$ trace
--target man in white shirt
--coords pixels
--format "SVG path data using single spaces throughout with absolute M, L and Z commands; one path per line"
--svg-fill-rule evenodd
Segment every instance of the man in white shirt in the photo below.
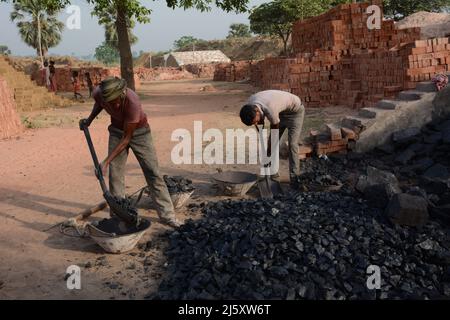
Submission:
M 240 112 L 240 117 L 243 123 L 249 126 L 254 125 L 263 124 L 266 117 L 270 123 L 270 129 L 279 129 L 279 137 L 281 138 L 285 130 L 288 129 L 289 159 L 289 174 L 292 187 L 296 188 L 298 184 L 297 178 L 300 173 L 300 162 L 298 153 L 299 149 L 300 137 L 303 125 L 305 109 L 299 97 L 290 93 L 278 90 L 265 90 L 257 93 L 251 96 L 242 108 Z M 270 158 L 271 147 L 269 138 L 267 154 Z

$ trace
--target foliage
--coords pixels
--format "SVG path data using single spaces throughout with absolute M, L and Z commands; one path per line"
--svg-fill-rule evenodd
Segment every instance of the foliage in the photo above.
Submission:
M 195 45 L 203 40 L 190 36 L 182 36 L 182 37 L 175 41 L 173 45 L 175 50 L 179 52 L 182 48 L 189 47 L 191 51 L 192 49 Z
M 57 10 L 53 10 L 46 7 L 46 2 L 41 0 L 18 0 L 14 2 L 12 14 L 10 14 L 11 21 L 16 22 L 16 24 L 19 29 L 19 33 L 23 41 L 37 51 L 38 55 L 40 55 L 39 44 L 38 19 L 40 25 L 41 35 L 41 41 L 42 51 L 44 55 L 47 53 L 49 48 L 54 47 L 61 41 L 61 36 L 64 24 L 58 20 L 56 16 L 58 12 Z
M 0 54 L 4 54 L 8 55 L 12 53 L 11 52 L 7 46 L 5 45 L 0 45 Z
M 95 58 L 99 61 L 103 63 L 108 65 L 116 63 L 118 63 L 120 58 L 118 50 L 113 45 L 112 47 L 109 43 L 103 42 L 102 44 L 98 46 L 95 50 Z
M 325 0 L 277 0 L 272 2 L 263 4 L 252 9 L 249 17 L 250 21 L 250 28 L 252 32 L 262 35 L 274 35 L 280 37 L 283 41 L 285 48 L 285 53 L 287 53 L 287 46 L 292 30 L 293 23 L 298 20 L 305 19 L 319 14 L 327 10 L 331 7 L 331 1 Z
M 99 23 L 103 25 L 105 29 L 105 41 L 114 47 L 119 48 L 119 43 L 116 25 L 117 10 L 114 4 L 111 4 L 108 8 L 101 12 L 98 12 L 97 15 L 99 19 Z M 126 24 L 127 22 L 128 33 L 130 45 L 132 45 L 136 43 L 138 39 L 132 32 L 132 30 L 135 26 L 135 22 L 132 18 L 128 18 Z
M 246 37 L 250 37 L 251 35 L 250 29 L 248 25 L 243 23 L 234 23 L 230 25 L 230 29 L 227 38 L 232 38 L 239 37 L 243 38 Z
M 402 0 L 384 0 L 384 11 L 386 15 L 393 17 L 397 20 L 412 14 L 419 11 L 440 12 L 450 9 L 450 0 L 410 0 L 406 1 Z

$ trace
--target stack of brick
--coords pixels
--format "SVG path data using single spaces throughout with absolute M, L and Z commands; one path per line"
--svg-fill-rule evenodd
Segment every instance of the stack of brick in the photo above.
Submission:
M 48 108 L 69 106 L 73 103 L 68 99 L 58 96 L 50 92 L 45 88 L 39 86 L 31 80 L 29 76 L 22 72 L 15 70 L 6 57 L 0 55 L 0 74 L 7 82 L 9 87 L 13 92 L 15 103 L 18 111 L 31 111 Z
M 415 88 L 415 82 L 430 80 L 435 74 L 448 72 L 450 63 L 450 43 L 449 38 L 436 38 L 438 39 L 421 40 L 417 41 L 409 47 L 406 47 L 404 57 L 407 66 L 406 75 L 406 82 L 405 87 L 409 89 Z
M 228 74 L 231 73 L 227 70 L 230 68 L 231 64 L 231 63 L 220 63 L 216 65 L 213 77 L 214 82 L 215 81 L 227 81 L 227 72 Z
M 12 137 L 12 136 L 20 134 L 23 130 L 23 128 L 19 117 L 16 111 L 16 106 L 12 90 L 8 86 L 4 78 L 0 77 L 0 140 Z
M 346 4 L 338 6 L 319 16 L 304 20 L 297 21 L 293 26 L 292 45 L 295 53 L 315 52 L 317 50 L 325 50 L 342 51 L 346 54 L 351 53 L 356 53 L 360 50 L 372 49 L 377 50 L 391 48 L 400 43 L 410 42 L 420 38 L 420 28 L 414 28 L 402 30 L 397 30 L 392 20 L 381 20 L 381 29 L 369 30 L 367 23 L 370 15 L 366 12 L 368 8 L 372 3 L 382 7 L 381 1 L 371 1 L 371 3 L 364 3 Z
M 248 60 L 250 61 L 237 61 L 229 63 L 220 63 L 216 65 L 213 78 L 214 81 L 226 81 L 230 82 L 246 80 L 250 79 L 251 75 L 251 68 L 255 61 Z
M 357 107 L 372 107 L 380 100 L 384 98 L 394 98 L 400 91 L 408 89 L 414 89 L 418 82 L 431 80 L 433 76 L 439 73 L 445 73 L 449 71 L 450 59 L 450 46 L 448 37 L 439 39 L 419 40 L 406 44 L 401 45 L 396 48 L 389 51 L 367 53 L 356 55 L 352 57 L 352 73 L 354 78 L 360 83 L 359 92 L 364 100 L 363 103 L 358 103 Z M 345 97 L 343 95 L 340 101 L 341 105 L 346 103 Z
M 353 130 L 330 124 L 327 124 L 325 133 L 321 135 L 313 136 L 315 139 L 315 150 L 318 155 L 326 155 L 332 153 L 341 152 L 346 152 L 348 148 L 348 144 L 357 139 L 357 133 Z
M 89 73 L 94 86 L 98 85 L 101 81 L 107 77 L 112 76 L 116 76 L 120 77 L 120 68 L 116 67 L 111 68 L 93 67 L 84 67 L 72 68 L 68 66 L 62 67 L 57 66 L 56 71 L 57 91 L 66 92 L 73 92 L 72 77 L 72 72 L 77 70 L 78 74 L 78 78 L 82 91 L 83 89 L 87 90 L 88 88 L 87 82 L 85 76 L 86 71 Z M 35 79 L 38 85 L 43 86 L 45 85 L 39 70 L 36 73 L 32 75 L 32 79 Z M 140 85 L 139 77 L 135 74 L 135 85 L 137 89 Z
M 366 12 L 369 3 L 341 5 L 320 16 L 295 23 L 292 38 L 294 56 L 290 58 L 268 58 L 251 67 L 250 75 L 252 84 L 264 89 L 277 89 L 289 91 L 299 96 L 308 107 L 344 105 L 356 108 L 371 107 L 378 101 L 386 97 L 394 97 L 399 91 L 415 88 L 417 82 L 428 80 L 437 73 L 449 71 L 449 57 L 450 49 L 448 38 L 420 41 L 420 28 L 396 30 L 392 20 L 382 20 L 380 30 L 368 30 L 367 23 L 369 16 Z
M 356 127 L 352 129 L 338 126 L 331 124 L 327 124 L 325 132 L 320 132 L 316 130 L 312 130 L 309 136 L 299 150 L 299 158 L 302 159 L 315 155 L 320 156 L 335 153 L 346 153 L 351 144 L 355 143 L 361 130 Z
M 217 63 L 211 63 L 209 64 L 192 64 L 184 65 L 182 68 L 192 74 L 199 78 L 213 78 L 216 69 Z

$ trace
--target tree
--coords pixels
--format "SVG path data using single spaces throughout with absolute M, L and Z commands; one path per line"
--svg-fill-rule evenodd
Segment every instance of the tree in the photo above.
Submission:
M 440 12 L 447 10 L 450 6 L 450 0 L 410 0 L 406 1 L 402 0 L 384 0 L 384 13 L 388 16 L 392 17 L 397 20 L 401 19 L 407 16 L 419 11 Z
M 97 14 L 106 10 L 110 5 L 111 1 L 114 3 L 117 9 L 116 24 L 119 45 L 121 69 L 121 75 L 127 82 L 130 88 L 134 89 L 133 58 L 132 60 L 131 48 L 128 33 L 128 28 L 127 21 L 135 19 L 138 23 L 145 23 L 149 22 L 149 16 L 151 10 L 142 5 L 138 0 L 87 0 L 90 3 L 94 4 L 94 13 Z M 167 7 L 174 8 L 178 7 L 186 9 L 190 8 L 194 8 L 201 11 L 209 11 L 214 0 L 166 0 Z M 230 11 L 243 12 L 247 10 L 246 6 L 249 0 L 215 0 L 216 6 L 228 12 Z M 48 1 L 68 1 L 66 0 L 45 0 Z
M 115 20 L 118 37 L 120 55 L 121 75 L 127 82 L 131 89 L 135 88 L 134 82 L 133 63 L 130 41 L 128 34 L 128 26 L 127 21 L 134 20 L 140 23 L 147 23 L 150 21 L 149 17 L 151 10 L 142 5 L 139 0 L 85 0 L 89 3 L 93 5 L 93 12 L 96 16 L 109 9 L 113 3 L 117 10 L 117 15 Z M 247 11 L 248 0 L 166 0 L 167 7 L 174 9 L 178 7 L 185 9 L 194 8 L 201 11 L 209 11 L 213 2 L 219 8 L 228 12 L 232 11 L 239 12 L 243 12 Z M 45 3 L 48 9 L 54 10 L 64 8 L 71 0 L 40 0 Z M 11 0 L 0 0 L 1 1 L 13 1 Z
M 250 37 L 251 35 L 250 29 L 248 25 L 241 23 L 234 23 L 230 25 L 230 29 L 227 38 L 232 38 L 239 37 L 243 38 L 246 37 Z
M 288 44 L 292 31 L 292 26 L 295 21 L 305 19 L 322 13 L 330 8 L 333 1 L 325 0 L 276 0 L 269 3 L 265 3 L 252 9 L 249 17 L 250 21 L 250 28 L 252 32 L 262 35 L 272 35 L 280 37 L 282 39 L 284 46 L 284 54 L 288 54 Z
M 105 41 L 110 44 L 110 45 L 119 49 L 118 36 L 115 20 L 117 15 L 116 8 L 113 4 L 108 9 L 104 11 L 97 14 L 99 19 L 99 23 L 103 25 L 105 29 Z M 130 45 L 136 44 L 138 38 L 131 32 L 135 25 L 135 21 L 131 19 L 127 19 L 128 34 Z
M 113 64 L 119 62 L 120 57 L 117 48 L 116 48 L 109 43 L 105 42 L 102 43 L 102 44 L 95 49 L 95 58 L 103 63 L 107 65 Z
M 0 45 L 0 54 L 4 54 L 7 55 L 11 54 L 11 52 L 7 46 L 5 45 Z
M 45 1 L 41 0 L 18 0 L 14 3 L 13 10 L 10 16 L 12 22 L 16 22 L 21 37 L 24 42 L 36 50 L 43 64 L 43 58 L 47 53 L 49 48 L 56 46 L 61 40 L 61 35 L 64 25 L 63 23 L 57 20 L 56 15 L 59 10 L 49 7 Z
M 173 45 L 175 50 L 178 51 L 186 47 L 194 47 L 197 42 L 201 41 L 201 40 L 191 36 L 182 36 L 181 38 L 175 41 Z

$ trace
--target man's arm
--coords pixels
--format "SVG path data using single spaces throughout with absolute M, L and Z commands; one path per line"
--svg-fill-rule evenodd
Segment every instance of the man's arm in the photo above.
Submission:
M 106 172 L 109 165 L 122 151 L 126 149 L 130 142 L 134 132 L 137 127 L 138 123 L 129 123 L 127 124 L 126 124 L 123 137 L 113 150 L 108 156 L 101 164 L 101 168 L 103 175 L 106 175 Z
M 103 109 L 98 103 L 95 103 L 92 111 L 90 115 L 87 120 L 89 125 L 90 125 L 92 121 L 96 118 Z
M 95 103 L 92 111 L 91 112 L 91 113 L 87 119 L 81 119 L 79 122 L 80 130 L 83 130 L 84 127 L 89 127 L 92 122 L 99 114 L 103 109 L 98 103 Z

